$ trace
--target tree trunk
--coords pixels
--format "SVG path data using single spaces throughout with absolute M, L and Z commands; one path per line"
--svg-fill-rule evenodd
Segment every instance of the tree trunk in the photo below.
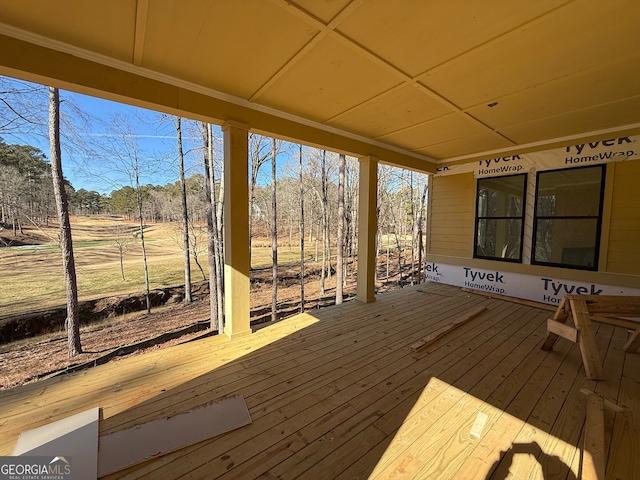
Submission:
M 60 226 L 60 245 L 65 276 L 67 307 L 67 316 L 65 324 L 68 340 L 68 356 L 72 357 L 82 352 L 79 327 L 80 322 L 77 283 L 68 205 L 67 196 L 64 185 L 64 180 L 61 163 L 59 93 L 57 88 L 49 87 L 49 136 L 51 152 L 51 162 L 53 186 Z
M 277 298 L 278 262 L 278 241 L 277 218 L 277 214 L 276 177 L 277 173 L 276 168 L 276 140 L 272 138 L 272 223 L 272 295 L 271 321 L 277 321 Z
M 148 266 L 144 233 L 143 205 L 141 187 L 139 180 L 139 169 L 138 160 L 136 156 L 135 173 L 136 194 L 139 217 L 139 223 L 141 246 L 143 256 L 143 260 L 145 283 L 145 288 L 146 310 L 149 315 L 151 313 L 150 296 L 150 286 Z
M 387 228 L 386 250 L 386 272 L 385 285 L 388 284 L 389 279 L 390 265 L 390 257 L 389 236 L 389 232 Z
M 223 325 L 224 323 L 224 297 L 223 293 L 224 277 L 224 238 L 223 233 L 224 221 L 224 190 L 225 186 L 223 173 L 221 172 L 220 178 L 219 195 L 216 210 L 215 223 L 216 229 L 215 234 L 216 256 L 216 291 L 217 297 L 218 317 Z M 210 156 L 212 176 L 212 183 L 215 183 L 213 157 L 213 137 L 211 129 L 211 125 L 209 125 L 209 134 L 211 139 L 210 144 Z
M 336 304 L 341 304 L 343 300 L 344 272 L 344 244 L 345 212 L 345 197 L 344 193 L 345 187 L 344 183 L 345 177 L 346 158 L 344 154 L 339 154 L 339 171 L 338 194 L 338 217 L 337 240 L 336 291 Z
M 182 143 L 181 124 L 181 118 L 176 116 L 176 128 L 178 144 L 179 165 L 181 186 L 182 215 L 183 225 L 183 242 L 184 264 L 185 292 L 184 302 L 188 304 L 192 302 L 191 285 L 189 235 L 189 225 L 187 199 L 186 186 L 184 167 L 184 156 Z
M 118 246 L 119 250 L 120 264 L 121 272 L 121 276 L 123 281 L 126 281 L 124 270 L 123 257 L 124 252 L 122 246 Z
M 412 239 L 411 246 L 412 244 L 411 256 L 411 285 L 415 285 L 415 255 L 417 238 L 415 210 L 414 199 L 413 174 L 414 172 L 410 171 L 410 211 L 412 223 Z
M 322 191 L 321 199 L 322 209 L 322 243 L 323 247 L 322 254 L 321 277 L 321 284 L 320 288 L 322 297 L 325 293 L 326 269 L 327 265 L 327 250 L 326 246 L 327 242 L 327 218 L 326 211 L 327 213 L 326 193 L 326 150 L 323 150 L 322 155 L 321 189 Z
M 305 224 L 304 201 L 303 165 L 302 145 L 299 145 L 299 169 L 300 191 L 300 256 L 301 262 L 300 285 L 300 312 L 304 314 L 305 308 L 305 296 L 304 298 L 305 290 L 304 288 L 305 284 Z
M 291 215 L 289 215 L 289 242 L 288 244 L 290 254 L 292 251 L 293 230 L 293 216 Z
M 417 225 L 419 237 L 419 259 L 418 272 L 422 271 L 423 245 L 423 241 L 422 234 L 423 228 L 424 210 L 425 202 L 428 191 L 428 177 L 425 178 L 425 183 L 421 199 L 419 211 L 418 216 Z M 419 284 L 421 281 L 421 277 L 419 272 L 418 282 Z
M 212 183 L 211 164 L 210 158 L 211 151 L 210 147 L 211 139 L 210 128 L 208 124 L 202 122 L 204 145 L 205 195 L 207 207 L 207 235 L 209 282 L 210 316 L 210 329 L 222 334 L 222 327 L 218 313 L 218 301 L 216 279 L 216 263 L 215 227 L 213 219 L 215 212 L 215 203 Z

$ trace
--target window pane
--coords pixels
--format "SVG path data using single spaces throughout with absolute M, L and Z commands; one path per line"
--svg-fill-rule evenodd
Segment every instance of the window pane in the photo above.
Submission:
M 500 258 L 514 260 L 520 260 L 522 224 L 522 219 L 479 219 L 477 227 L 476 256 L 483 257 Z
M 572 169 L 559 171 L 541 172 L 538 177 L 538 193 L 536 213 L 539 216 L 599 216 L 602 174 L 602 167 L 598 167 Z
M 537 220 L 536 239 L 536 246 L 534 254 L 534 262 L 548 263 L 589 268 L 595 268 L 598 228 L 598 218 L 592 219 L 541 219 Z
M 518 175 L 503 177 L 482 179 L 478 180 L 478 217 L 522 217 L 524 187 L 526 175 Z

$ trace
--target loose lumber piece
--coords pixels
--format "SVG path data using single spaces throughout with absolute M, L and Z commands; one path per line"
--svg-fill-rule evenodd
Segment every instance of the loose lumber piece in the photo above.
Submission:
M 483 430 L 488 419 L 488 415 L 483 412 L 479 412 L 474 423 L 470 432 L 470 437 L 473 438 L 480 439 Z
M 453 322 L 442 327 L 431 334 L 410 346 L 413 351 L 417 352 L 422 350 L 436 341 L 441 338 L 452 330 L 462 325 L 487 310 L 487 306 L 482 306 L 474 309 L 458 318 Z
M 600 396 L 590 392 L 587 395 L 587 407 L 585 428 L 583 458 L 582 480 L 604 480 L 606 463 L 605 455 L 604 420 L 604 399 Z
M 547 320 L 547 331 L 554 334 L 576 343 L 578 340 L 578 332 L 575 328 L 565 324 L 559 322 L 551 318 Z
M 241 394 L 221 398 L 170 417 L 163 418 L 129 428 L 101 437 L 99 442 L 98 457 L 98 476 L 104 476 L 142 462 L 200 442 L 249 424 L 251 420 L 245 401 Z
M 99 408 L 94 408 L 89 410 L 37 428 L 21 433 L 13 451 L 14 456 L 45 456 L 58 457 L 63 455 L 72 459 L 72 472 L 74 478 L 91 480 L 97 478 L 99 417 Z

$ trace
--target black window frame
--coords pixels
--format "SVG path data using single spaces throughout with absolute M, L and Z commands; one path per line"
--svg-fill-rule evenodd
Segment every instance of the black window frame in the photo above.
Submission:
M 478 178 L 476 182 L 476 200 L 475 213 L 473 257 L 474 258 L 514 263 L 522 263 L 523 257 L 524 230 L 525 228 L 528 173 L 521 173 L 520 174 L 506 175 L 495 177 L 486 177 Z M 522 211 L 521 216 L 479 216 L 479 201 L 480 181 L 499 178 L 506 178 L 508 177 L 523 177 L 522 206 Z M 510 220 L 512 219 L 520 219 L 521 224 L 520 233 L 520 239 L 519 254 L 517 259 L 483 255 L 478 254 L 478 232 L 480 220 Z
M 536 176 L 535 199 L 534 203 L 533 222 L 531 254 L 531 265 L 537 265 L 588 271 L 598 271 L 602 231 L 602 223 L 604 200 L 606 177 L 606 164 L 597 164 L 578 167 L 539 171 Z M 599 206 L 598 216 L 588 215 L 576 215 L 572 216 L 568 215 L 550 216 L 549 215 L 539 216 L 538 211 L 540 176 L 552 172 L 587 169 L 588 168 L 600 168 L 601 172 Z M 567 220 L 596 219 L 596 230 L 594 250 L 594 266 L 538 261 L 536 258 L 536 251 L 538 224 L 540 219 L 544 220 L 551 219 L 560 219 Z

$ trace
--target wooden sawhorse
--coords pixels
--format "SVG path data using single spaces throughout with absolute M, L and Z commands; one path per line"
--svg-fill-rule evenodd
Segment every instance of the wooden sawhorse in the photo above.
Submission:
M 578 343 L 581 353 L 587 377 L 591 380 L 603 380 L 602 363 L 600 355 L 597 349 L 591 320 L 630 329 L 634 332 L 624 346 L 625 352 L 632 352 L 640 348 L 640 322 L 617 317 L 619 316 L 640 317 L 640 296 L 579 295 L 565 295 L 553 317 L 547 320 L 547 333 L 542 346 L 542 350 L 551 350 L 557 339 L 562 337 Z M 566 324 L 570 316 L 573 320 L 574 326 Z

